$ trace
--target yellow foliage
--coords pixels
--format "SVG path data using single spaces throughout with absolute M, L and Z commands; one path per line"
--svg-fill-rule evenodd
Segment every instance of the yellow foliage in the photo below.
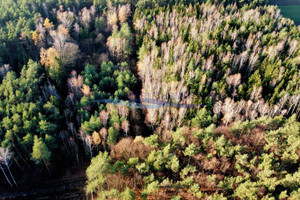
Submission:
M 40 52 L 40 63 L 45 66 L 46 66 L 47 62 L 47 49 L 46 51 L 43 47 Z
M 54 66 L 56 59 L 59 59 L 60 57 L 59 52 L 54 48 L 52 47 L 47 50 L 46 51 L 43 47 L 41 50 L 40 55 L 40 60 L 41 64 L 45 66 L 45 67 L 49 67 Z
M 32 34 L 32 40 L 33 40 L 35 45 L 37 45 L 39 40 L 40 40 L 39 33 L 38 35 L 37 31 L 34 31 Z
M 132 15 L 131 14 L 131 12 L 129 4 L 125 5 L 124 5 L 119 8 L 118 14 L 120 23 L 122 24 L 127 21 L 128 16 Z
M 92 95 L 91 94 L 90 87 L 89 86 L 84 84 L 82 90 L 83 94 L 86 96 Z
M 59 25 L 58 28 L 58 32 L 63 35 L 67 37 L 69 37 L 69 30 L 65 27 L 63 25 Z
M 99 133 L 95 131 L 94 131 L 92 135 L 92 139 L 94 144 L 99 145 L 101 143 L 101 139 Z
M 108 24 L 112 26 L 117 24 L 118 20 L 118 17 L 116 13 L 114 12 L 109 12 L 108 14 L 107 21 L 108 19 Z
M 46 18 L 43 25 L 44 25 L 45 28 L 49 28 L 50 29 L 54 27 L 53 23 L 51 22 L 50 21 L 48 18 Z
M 205 84 L 206 82 L 206 78 L 207 78 L 206 74 L 204 74 L 201 79 L 201 83 Z
M 122 23 L 126 22 L 127 18 L 126 7 L 122 7 L 119 9 L 119 13 L 118 14 L 120 22 Z

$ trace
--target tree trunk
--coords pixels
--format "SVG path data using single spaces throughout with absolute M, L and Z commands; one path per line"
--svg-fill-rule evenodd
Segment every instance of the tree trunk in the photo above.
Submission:
M 4 164 L 6 165 L 10 175 L 12 179 L 16 186 L 18 186 L 18 185 L 15 180 L 11 172 L 10 167 L 9 167 L 7 162 Z
M 13 187 L 12 183 L 11 183 L 6 174 L 1 164 L 0 163 L 0 167 L 7 181 L 10 185 L 12 187 Z
M 13 157 L 14 160 L 20 169 L 21 169 L 21 167 L 17 160 L 16 161 L 15 157 Z
M 50 176 L 51 176 L 51 173 L 49 167 L 48 169 L 48 165 L 45 161 L 43 157 L 43 161 L 46 168 Z
M 93 157 L 92 146 L 91 145 L 89 147 L 91 156 L 91 160 Z

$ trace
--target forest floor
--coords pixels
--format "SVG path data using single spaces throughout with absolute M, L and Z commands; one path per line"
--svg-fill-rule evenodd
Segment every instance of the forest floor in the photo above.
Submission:
M 269 0 L 269 3 L 273 5 L 278 5 L 278 6 L 281 10 L 281 14 L 285 17 L 286 17 L 290 18 L 294 20 L 296 25 L 300 25 L 300 0 Z
M 83 165 L 79 166 L 74 166 L 68 170 L 67 170 L 65 174 L 59 178 L 55 180 L 51 180 L 42 182 L 31 183 L 26 186 L 22 186 L 16 189 L 3 189 L 5 188 L 0 189 L 0 199 L 3 200 L 63 200 L 82 200 L 86 199 L 84 188 L 86 180 L 85 172 L 88 165 L 88 162 Z

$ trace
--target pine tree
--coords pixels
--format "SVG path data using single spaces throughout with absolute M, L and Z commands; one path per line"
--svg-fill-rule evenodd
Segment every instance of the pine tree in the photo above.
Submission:
M 108 154 L 107 152 L 100 152 L 96 157 L 91 160 L 91 165 L 87 168 L 86 173 L 87 177 L 87 181 L 86 192 L 89 193 L 96 193 L 100 192 L 106 188 L 104 188 L 106 179 L 106 174 L 110 171 L 111 167 L 110 163 L 111 159 Z
M 43 162 L 47 169 L 50 174 L 50 172 L 49 168 L 51 156 L 51 152 L 48 148 L 46 144 L 44 143 L 43 139 L 35 135 L 34 137 L 34 141 L 32 150 L 31 159 L 37 164 L 41 164 L 39 163 Z
M 120 195 L 120 199 L 125 200 L 135 200 L 135 195 L 133 191 L 131 190 L 129 189 L 131 188 L 126 187 L 126 188 Z

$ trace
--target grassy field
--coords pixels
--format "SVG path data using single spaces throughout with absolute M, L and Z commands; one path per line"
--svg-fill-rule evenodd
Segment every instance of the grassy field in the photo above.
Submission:
M 274 5 L 278 5 L 278 6 L 281 10 L 282 15 L 285 17 L 286 17 L 290 18 L 294 20 L 296 24 L 300 25 L 300 0 L 269 0 L 269 3 Z

